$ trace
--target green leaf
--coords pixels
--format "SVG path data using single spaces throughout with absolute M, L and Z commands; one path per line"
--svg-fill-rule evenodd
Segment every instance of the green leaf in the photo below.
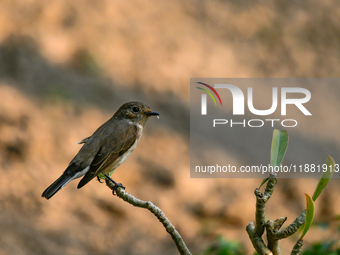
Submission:
M 318 183 L 313 195 L 313 201 L 315 201 L 321 193 L 332 177 L 334 172 L 335 163 L 334 159 L 330 156 L 328 154 L 326 162 L 327 168 L 325 172 L 324 171 Z
M 106 178 L 103 174 L 99 173 L 98 176 L 99 178 L 105 180 Z
M 282 161 L 287 149 L 288 143 L 288 135 L 287 131 L 274 129 L 273 133 L 271 149 L 270 164 L 272 168 L 273 166 L 273 170 L 275 170 L 275 166 L 279 167 L 281 165 Z M 269 179 L 269 178 L 265 178 L 259 187 L 259 190 Z
M 307 205 L 306 214 L 306 218 L 304 226 L 304 229 L 301 235 L 300 240 L 302 240 L 305 235 L 308 231 L 312 223 L 314 217 L 315 209 L 314 201 L 311 199 L 309 195 L 305 194 L 306 198 Z
M 262 182 L 260 186 L 259 185 L 259 190 L 267 181 L 271 178 L 265 178 Z
M 273 134 L 271 149 L 270 165 L 271 165 L 274 169 L 276 165 L 278 167 L 281 165 L 282 161 L 287 149 L 288 143 L 288 135 L 287 131 L 274 129 Z

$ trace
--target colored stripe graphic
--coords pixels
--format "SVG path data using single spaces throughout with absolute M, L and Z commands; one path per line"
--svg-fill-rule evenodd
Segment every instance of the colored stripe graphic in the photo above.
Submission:
M 208 90 L 198 87 L 197 88 L 202 90 L 206 92 L 206 93 L 210 95 L 213 100 L 216 106 L 216 102 L 213 96 Z
M 215 93 L 219 100 L 222 107 L 222 102 L 219 95 L 215 89 L 211 86 L 207 84 L 200 82 L 196 82 L 198 83 L 205 86 L 209 88 Z

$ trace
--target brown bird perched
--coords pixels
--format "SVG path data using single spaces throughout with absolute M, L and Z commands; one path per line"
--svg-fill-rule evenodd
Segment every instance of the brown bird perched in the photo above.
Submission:
M 156 116 L 160 114 L 153 111 L 147 106 L 140 102 L 129 102 L 122 105 L 112 117 L 95 131 L 91 136 L 82 140 L 79 144 L 84 144 L 77 154 L 72 160 L 62 175 L 43 192 L 42 197 L 49 199 L 64 186 L 72 180 L 84 176 L 80 181 L 77 188 L 81 188 L 95 177 L 99 179 L 98 174 L 106 175 L 113 171 L 123 163 L 131 154 L 136 147 L 142 135 L 143 129 L 146 122 L 150 116 Z M 118 186 L 123 187 L 120 183 Z

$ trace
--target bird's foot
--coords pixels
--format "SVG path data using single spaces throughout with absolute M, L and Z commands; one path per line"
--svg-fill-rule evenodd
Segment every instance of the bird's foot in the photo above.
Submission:
M 114 188 L 112 192 L 113 195 L 115 195 L 115 192 L 118 193 L 116 192 L 117 188 L 121 188 L 125 190 L 125 186 L 122 185 L 122 183 L 116 183 Z
M 121 184 L 123 183 L 118 183 L 116 182 L 110 177 L 106 174 L 105 173 L 105 177 L 109 180 L 114 184 L 115 184 L 114 188 L 113 189 L 113 195 L 115 195 L 116 190 L 119 188 L 121 188 L 125 190 L 125 187 Z
M 97 181 L 98 179 L 99 183 L 104 183 L 104 180 L 103 182 L 99 176 L 97 176 Z

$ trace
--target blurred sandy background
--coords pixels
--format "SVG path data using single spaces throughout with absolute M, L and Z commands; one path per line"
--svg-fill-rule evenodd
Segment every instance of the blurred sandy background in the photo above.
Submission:
M 340 4 L 337 0 L 311 1 L 224 1 L 220 0 L 204 1 L 196 0 L 184 1 L 82 1 L 0 0 L 0 254 L 177 254 L 176 247 L 157 219 L 147 211 L 136 208 L 113 196 L 108 188 L 94 180 L 80 190 L 76 189 L 77 181 L 71 182 L 49 201 L 41 198 L 41 192 L 60 175 L 80 147 L 76 142 L 92 134 L 96 128 L 108 119 L 123 102 L 134 100 L 142 101 L 161 114 L 161 119 L 152 118 L 148 121 L 143 137 L 134 153 L 114 174 L 114 179 L 125 184 L 128 192 L 143 200 L 150 200 L 160 207 L 176 227 L 193 253 L 200 254 L 220 233 L 230 240 L 238 240 L 245 246 L 248 255 L 253 252 L 244 227 L 254 218 L 255 199 L 253 192 L 261 180 L 189 179 L 189 78 L 195 77 L 339 77 L 340 65 Z M 268 216 L 272 219 L 287 215 L 289 224 L 304 208 L 304 193 L 312 193 L 318 180 L 281 180 L 267 208 Z M 333 180 L 318 200 L 316 216 L 317 221 L 329 221 L 340 212 L 340 188 L 337 180 Z M 305 238 L 311 241 L 334 237 L 335 222 L 330 230 L 313 229 Z M 282 250 L 286 253 L 291 250 L 294 238 L 283 243 Z M 338 107 L 338 97 L 334 95 L 328 103 Z M 323 134 L 321 125 L 312 129 L 319 130 L 320 138 Z M 334 116 L 335 126 L 340 121 Z M 334 147 L 339 148 L 338 144 L 330 143 Z

